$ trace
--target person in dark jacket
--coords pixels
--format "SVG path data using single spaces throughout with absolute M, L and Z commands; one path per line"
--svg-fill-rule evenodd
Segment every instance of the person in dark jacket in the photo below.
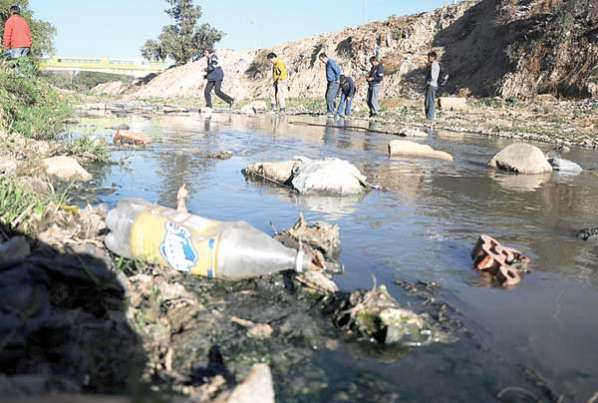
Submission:
M 335 112 L 335 102 L 338 95 L 340 82 L 340 76 L 342 75 L 342 71 L 340 67 L 335 60 L 331 59 L 324 53 L 319 55 L 319 59 L 322 63 L 326 65 L 326 70 L 327 88 L 326 93 L 327 113 L 329 116 L 333 116 Z
M 350 76 L 340 75 L 340 86 L 341 100 L 337 112 L 337 116 L 352 116 L 352 105 L 353 101 L 356 91 L 356 86 L 354 81 Z
M 212 108 L 212 99 L 211 94 L 214 87 L 216 95 L 229 105 L 232 108 L 235 99 L 222 92 L 221 88 L 224 77 L 224 73 L 222 68 L 219 64 L 218 57 L 213 49 L 209 49 L 204 52 L 207 61 L 206 78 L 208 82 L 207 82 L 204 93 L 207 108 Z
M 379 96 L 382 82 L 384 78 L 384 68 L 383 64 L 379 61 L 377 57 L 374 56 L 370 58 L 370 62 L 372 66 L 369 75 L 367 79 L 369 85 L 367 97 L 367 103 L 370 110 L 370 117 L 375 117 L 379 115 L 380 111 L 379 100 Z

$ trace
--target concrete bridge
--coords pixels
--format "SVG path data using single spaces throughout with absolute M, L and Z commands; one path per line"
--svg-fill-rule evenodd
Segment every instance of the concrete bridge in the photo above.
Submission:
M 137 78 L 144 77 L 152 73 L 160 73 L 167 69 L 170 65 L 166 63 L 158 63 L 142 61 L 101 58 L 54 57 L 43 60 L 40 66 L 41 70 L 46 71 L 91 72 L 125 75 Z

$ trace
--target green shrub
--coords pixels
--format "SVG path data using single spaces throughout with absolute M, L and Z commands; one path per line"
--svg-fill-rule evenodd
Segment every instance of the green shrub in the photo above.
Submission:
M 0 129 L 10 132 L 14 132 L 36 139 L 52 139 L 63 129 L 63 122 L 72 112 L 69 103 L 47 82 L 38 76 L 34 65 L 27 58 L 23 58 L 18 62 L 5 62 L 0 64 Z
M 65 150 L 67 154 L 77 157 L 89 162 L 106 163 L 110 162 L 110 153 L 107 144 L 103 141 L 95 139 L 90 136 L 84 136 L 76 140 L 65 145 Z
M 51 213 L 52 205 L 55 209 L 64 204 L 66 197 L 66 193 L 61 195 L 55 193 L 45 194 L 39 194 L 35 192 L 28 186 L 24 184 L 16 177 L 0 176 L 0 222 L 5 223 L 10 231 L 18 231 L 30 235 L 34 221 L 42 219 L 45 215 Z

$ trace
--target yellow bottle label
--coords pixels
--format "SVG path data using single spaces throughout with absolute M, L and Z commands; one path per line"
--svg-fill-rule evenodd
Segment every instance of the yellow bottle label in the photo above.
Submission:
M 217 267 L 219 222 L 205 220 L 205 227 L 200 229 L 187 227 L 180 223 L 150 212 L 142 212 L 133 223 L 130 242 L 132 254 L 136 258 L 150 263 L 168 266 L 178 271 L 191 273 L 195 275 L 211 278 L 217 277 L 218 271 Z

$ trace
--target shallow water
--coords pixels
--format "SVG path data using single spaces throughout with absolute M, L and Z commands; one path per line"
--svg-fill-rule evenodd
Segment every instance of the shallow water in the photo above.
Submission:
M 108 138 L 113 132 L 101 128 L 123 122 L 155 138 L 154 145 L 144 150 L 115 151 L 112 159 L 129 161 L 126 165 L 109 167 L 100 173 L 101 185 L 118 189 L 101 200 L 113 204 L 123 197 L 139 197 L 174 208 L 178 188 L 185 182 L 190 192 L 189 211 L 224 221 L 242 219 L 267 232 L 289 227 L 303 211 L 308 221 L 323 220 L 340 224 L 343 250 L 341 258 L 348 271 L 335 279 L 342 289 L 369 288 L 375 282 L 386 285 L 398 299 L 403 291 L 392 283 L 397 278 L 438 282 L 442 288 L 441 297 L 456 308 L 472 335 L 453 345 L 437 345 L 414 350 L 399 359 L 364 352 L 342 343 L 337 351 L 321 351 L 316 359 L 330 379 L 325 393 L 318 396 L 322 402 L 348 400 L 361 395 L 377 400 L 377 389 L 394 393 L 400 401 L 495 401 L 498 393 L 507 386 L 523 386 L 537 393 L 527 369 L 535 371 L 557 395 L 565 394 L 568 401 L 587 401 L 598 388 L 598 245 L 578 241 L 574 235 L 577 229 L 598 224 L 598 177 L 590 170 L 574 178 L 557 174 L 540 177 L 527 177 L 496 174 L 484 166 L 492 155 L 511 141 L 440 132 L 422 141 L 454 155 L 455 164 L 425 159 L 388 159 L 386 149 L 391 136 L 325 127 L 313 127 L 290 124 L 307 118 L 248 117 L 215 115 L 211 118 L 166 116 L 153 118 L 132 117 L 118 120 L 86 120 L 74 131 L 89 132 Z M 388 188 L 388 192 L 375 191 L 358 198 L 299 197 L 283 189 L 246 181 L 240 171 L 247 164 L 260 161 L 289 159 L 298 155 L 314 158 L 335 156 L 352 162 L 373 181 Z M 533 272 L 511 291 L 486 285 L 471 268 L 470 251 L 481 233 L 487 233 L 531 256 Z M 594 152 L 575 150 L 564 156 L 588 168 L 598 168 Z M 235 157 L 227 162 L 205 158 L 205 154 L 224 150 L 234 151 Z

